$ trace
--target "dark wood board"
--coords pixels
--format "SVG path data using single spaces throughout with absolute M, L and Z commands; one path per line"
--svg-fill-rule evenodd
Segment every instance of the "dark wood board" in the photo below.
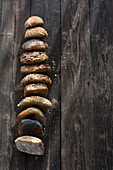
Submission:
M 113 147 L 113 132 L 112 134 L 113 121 L 112 117 L 113 111 L 113 53 L 113 17 L 112 13 L 113 9 L 113 4 L 111 0 L 105 1 L 95 1 L 81 0 L 82 1 L 69 0 L 66 4 L 64 0 L 63 0 L 61 2 L 61 8 L 62 18 L 61 22 L 62 26 L 61 31 L 61 37 L 62 43 L 61 47 L 62 51 L 61 60 L 61 141 L 61 156 L 62 160 L 61 165 L 61 169 L 66 170 L 66 169 L 85 170 L 113 170 L 113 161 L 112 157 Z
M 80 1 L 74 0 L 7 0 L 0 0 L 0 85 L 0 166 L 0 170 L 85 170 L 113 170 L 113 158 L 112 154 L 113 150 L 113 135 L 112 131 L 113 127 L 113 120 L 112 116 L 113 110 L 113 37 L 113 17 L 112 13 L 113 9 L 113 2 L 110 0 L 102 1 L 104 0 L 82 0 Z M 18 131 L 18 125 L 16 121 L 17 116 L 21 110 L 16 107 L 23 97 L 23 89 L 20 84 L 21 79 L 23 77 L 20 72 L 20 65 L 19 56 L 23 53 L 21 46 L 25 40 L 24 37 L 25 30 L 24 23 L 30 15 L 37 15 L 43 18 L 45 23 L 44 26 L 47 30 L 50 36 L 45 40 L 48 44 L 48 48 L 47 53 L 50 58 L 50 63 L 52 67 L 52 71 L 49 76 L 52 78 L 53 83 L 49 90 L 49 99 L 53 102 L 53 106 L 50 112 L 47 116 L 47 124 L 45 128 L 45 135 L 43 140 L 45 147 L 45 152 L 44 156 L 34 156 L 22 153 L 17 150 L 14 141 L 19 136 Z

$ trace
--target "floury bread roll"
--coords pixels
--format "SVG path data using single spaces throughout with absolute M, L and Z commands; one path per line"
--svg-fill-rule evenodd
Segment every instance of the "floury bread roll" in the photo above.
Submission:
M 31 97 L 27 97 L 22 100 L 17 106 L 20 108 L 24 109 L 28 107 L 36 106 L 39 107 L 43 112 L 44 110 L 44 114 L 45 113 L 49 112 L 50 108 L 51 108 L 52 104 L 48 99 L 38 96 L 29 96 Z
M 20 72 L 24 74 L 35 73 L 46 73 L 50 72 L 51 68 L 49 64 L 39 64 L 41 65 L 35 64 L 37 65 L 25 65 L 21 66 Z
M 36 26 L 43 26 L 44 22 L 43 22 L 42 18 L 41 18 L 37 16 L 31 16 L 25 23 L 25 27 L 26 29 L 29 28 Z
M 26 30 L 25 34 L 25 38 L 44 38 L 48 36 L 48 34 L 46 30 L 44 28 L 40 27 L 34 27 L 36 28 L 31 28 Z
M 45 61 L 49 60 L 49 57 L 44 53 L 46 52 L 39 52 L 35 51 L 33 52 L 24 52 L 20 57 L 20 62 L 23 64 L 29 64 L 27 65 L 31 64 L 35 64 Z
M 43 127 L 46 123 L 46 118 L 41 110 L 37 108 L 31 107 L 28 108 L 20 113 L 17 118 L 18 123 L 22 122 L 21 121 L 21 120 L 26 119 L 31 119 L 39 121 Z
M 38 138 L 31 136 L 20 136 L 22 137 L 18 137 L 15 141 L 16 146 L 19 151 L 22 152 L 23 152 L 34 155 L 43 155 L 44 153 L 44 147 L 42 142 L 43 141 Z
M 25 42 L 22 46 L 23 49 L 27 51 L 38 50 L 44 50 L 48 47 L 47 43 L 44 42 L 40 40 L 36 39 L 31 39 L 33 40 L 29 40 Z

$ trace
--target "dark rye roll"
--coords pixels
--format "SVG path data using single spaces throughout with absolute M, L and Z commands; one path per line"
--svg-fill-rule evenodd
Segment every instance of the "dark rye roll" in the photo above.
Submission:
M 22 79 L 21 84 L 24 86 L 28 85 L 26 84 L 37 83 L 42 83 L 48 85 L 49 85 L 53 82 L 52 81 L 47 75 L 37 74 L 30 74 L 28 75 L 27 75 Z
M 46 54 L 45 52 L 39 52 L 33 51 L 35 52 L 24 52 L 20 57 L 20 62 L 23 64 L 34 64 L 39 63 L 44 61 L 49 60 L 49 58 Z
M 18 137 L 15 141 L 16 146 L 19 151 L 22 152 L 34 155 L 44 155 L 44 147 L 42 142 L 43 141 L 38 138 L 31 136 L 20 136 L 22 137 Z
M 31 39 L 33 40 L 29 40 L 25 42 L 22 46 L 23 49 L 27 51 L 38 50 L 44 50 L 48 47 L 47 43 L 44 42 L 40 40 L 36 39 Z
M 23 74 L 36 73 L 49 73 L 51 70 L 51 68 L 49 64 L 42 64 L 38 65 L 39 64 L 35 65 L 25 65 L 21 66 L 20 72 Z
M 52 105 L 52 104 L 48 99 L 38 96 L 31 96 L 29 97 L 25 97 L 17 106 L 22 109 L 24 109 L 28 107 L 36 106 L 41 109 L 44 113 L 48 113 Z
M 29 135 L 27 136 L 32 136 L 40 138 L 42 138 L 44 134 L 43 131 L 42 126 L 39 121 L 35 120 L 28 119 L 24 119 L 19 123 L 18 130 L 20 136 L 24 136 Z
M 33 107 L 30 107 L 20 113 L 17 118 L 18 123 L 22 122 L 21 121 L 21 120 L 26 119 L 31 119 L 39 121 L 43 127 L 46 123 L 46 118 L 41 110 L 37 108 Z
M 29 28 L 36 26 L 43 26 L 44 22 L 43 22 L 42 18 L 41 18 L 37 16 L 32 16 L 29 18 L 28 19 L 25 23 L 26 24 L 24 24 L 26 29 Z
M 27 84 L 29 85 L 25 86 L 24 91 L 24 97 L 36 95 L 41 96 L 47 98 L 48 92 L 48 88 L 45 84 L 39 83 L 37 84 Z
M 46 30 L 44 28 L 40 27 L 34 27 L 36 28 L 31 28 L 26 30 L 25 34 L 25 38 L 44 38 L 48 36 L 48 34 Z

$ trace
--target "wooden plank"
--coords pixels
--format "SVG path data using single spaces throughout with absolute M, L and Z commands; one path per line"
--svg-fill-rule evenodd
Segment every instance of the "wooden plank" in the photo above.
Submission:
M 0 1 L 0 23 L 1 21 L 0 30 L 0 115 L 1 113 L 0 118 L 0 168 L 4 170 L 6 170 L 9 168 L 10 164 L 10 160 L 12 152 L 12 146 L 10 145 L 11 141 L 10 142 L 11 134 L 11 125 L 12 105 L 11 96 L 13 80 L 12 79 L 12 62 L 14 57 L 13 54 L 14 33 L 14 9 L 13 0 L 12 2 L 8 1 Z M 7 11 L 9 15 L 8 14 L 6 18 Z M 12 11 L 9 10 L 12 8 Z
M 29 16 L 30 12 L 30 1 L 25 0 L 23 1 L 20 0 L 15 2 L 15 22 L 14 47 L 14 52 L 13 69 L 13 78 L 14 86 L 12 95 L 12 99 L 14 103 L 13 102 L 13 107 L 14 111 L 12 115 L 12 135 L 12 141 L 13 147 L 11 160 L 10 167 L 11 170 L 21 169 L 25 169 L 25 154 L 18 151 L 15 145 L 14 141 L 18 136 L 19 138 L 18 129 L 18 124 L 16 120 L 18 115 L 20 111 L 17 107 L 17 105 L 21 100 L 23 97 L 23 90 L 20 85 L 20 82 L 22 78 L 22 76 L 20 72 L 20 63 L 19 58 L 22 53 L 22 47 L 21 47 L 24 40 L 24 34 L 25 30 L 24 27 L 24 23 Z
M 112 13 L 113 9 L 113 2 L 109 0 L 107 1 L 102 1 L 100 2 L 96 1 L 91 1 L 90 3 L 91 9 L 90 13 L 91 27 L 91 46 L 92 62 L 93 64 L 92 69 L 94 86 L 93 90 L 94 94 L 93 110 L 94 114 L 93 115 L 95 144 L 94 142 L 94 150 L 95 156 L 94 154 L 95 162 L 95 169 L 104 169 L 109 170 L 113 169 L 113 160 L 112 156 L 113 152 L 113 134 L 112 130 L 113 124 L 113 120 L 112 116 L 113 110 L 113 78 L 113 38 L 113 17 Z
M 0 121 L 0 130 L 1 128 L 0 135 L 1 144 L 0 167 L 1 169 L 6 170 L 11 169 L 9 170 L 25 169 L 25 154 L 23 154 L 17 151 L 14 141 L 19 135 L 18 134 L 18 125 L 16 119 L 19 112 L 16 105 L 20 101 L 22 96 L 23 96 L 23 92 L 21 88 L 20 87 L 21 75 L 19 70 L 20 68 L 19 55 L 20 55 L 22 51 L 21 49 L 22 41 L 24 33 L 24 29 L 23 25 L 30 12 L 29 7 L 30 7 L 29 2 L 30 1 L 11 1 L 8 0 L 4 1 L 0 1 L 1 6 L 0 11 L 0 20 L 1 22 L 0 29 L 0 78 L 1 76 L 0 83 L 0 114 L 1 112 Z
M 51 73 L 50 76 L 52 79 L 53 83 L 51 87 L 50 86 L 49 97 L 50 101 L 52 101 L 53 105 L 51 112 L 47 116 L 47 124 L 45 128 L 45 136 L 43 140 L 45 148 L 45 152 L 44 156 L 37 157 L 35 156 L 26 155 L 26 169 L 32 170 L 39 169 L 44 170 L 48 169 L 47 170 L 51 169 L 60 170 L 60 75 L 60 25 L 60 0 L 51 0 L 45 1 L 47 0 L 42 1 L 38 0 L 32 0 L 31 7 L 31 15 L 35 15 L 39 16 L 43 18 L 45 22 L 44 26 L 47 30 L 49 34 L 49 38 L 44 41 L 48 42 L 49 47 L 47 51 L 49 56 L 51 60 L 50 62 L 53 68 Z
M 62 27 L 61 31 L 62 41 L 61 72 L 61 110 L 62 114 L 61 119 L 61 134 L 62 138 L 61 145 L 61 152 L 62 157 L 61 168 L 63 170 L 67 169 L 78 170 L 86 169 L 89 170 L 98 170 L 102 169 L 108 170 L 113 169 L 112 150 L 112 136 L 113 138 L 112 130 L 113 94 L 112 96 L 113 88 L 113 69 L 112 58 L 113 50 L 112 46 L 113 42 L 112 36 L 113 32 L 113 22 L 112 7 L 113 5 L 111 1 L 89 1 L 85 0 L 77 1 L 72 0 L 66 1 L 62 0 L 61 6 L 62 16 Z

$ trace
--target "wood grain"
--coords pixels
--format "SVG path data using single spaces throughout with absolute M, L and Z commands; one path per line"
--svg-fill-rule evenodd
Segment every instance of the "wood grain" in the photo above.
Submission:
M 29 16 L 30 14 L 30 1 L 26 0 L 22 1 L 20 0 L 14 2 L 14 19 L 13 24 L 14 22 L 13 43 L 13 55 L 9 57 L 13 58 L 12 59 L 12 64 L 11 71 L 12 69 L 12 74 L 10 77 L 12 91 L 11 94 L 11 98 L 12 108 L 11 112 L 12 114 L 10 118 L 11 120 L 11 139 L 10 137 L 11 143 L 9 143 L 9 146 L 12 147 L 12 152 L 10 156 L 10 166 L 9 166 L 11 170 L 20 170 L 25 169 L 25 154 L 18 151 L 15 145 L 15 139 L 19 136 L 18 132 L 18 128 L 17 117 L 20 111 L 17 107 L 17 105 L 21 100 L 23 97 L 23 89 L 20 84 L 20 82 L 22 78 L 22 76 L 20 72 L 20 63 L 19 58 L 22 53 L 22 47 L 21 47 L 24 41 L 24 35 L 25 31 L 24 27 L 24 23 Z M 9 46 L 10 44 L 12 42 L 9 42 Z M 9 49 L 10 51 L 10 48 Z
M 0 84 L 0 155 L 0 170 L 85 170 L 113 170 L 113 115 L 112 117 L 113 109 L 113 37 L 113 17 L 112 13 L 113 9 L 113 2 L 110 0 L 105 1 L 85 0 L 78 1 L 76 0 L 21 0 L 0 0 Z M 18 131 L 17 116 L 21 110 L 17 108 L 17 104 L 23 99 L 23 89 L 20 84 L 22 77 L 20 70 L 21 62 L 20 64 L 19 58 L 23 51 L 21 47 L 24 41 L 25 41 L 24 36 L 25 31 L 24 26 L 24 22 L 32 15 L 37 15 L 43 18 L 45 22 L 44 26 L 50 36 L 45 40 L 49 46 L 47 53 L 50 58 L 50 63 L 52 67 L 52 72 L 48 75 L 52 78 L 53 83 L 49 90 L 49 98 L 53 105 L 51 111 L 47 116 L 47 124 L 45 128 L 45 135 L 43 140 L 45 147 L 45 152 L 44 156 L 34 156 L 22 153 L 17 150 L 14 141 L 19 136 Z
M 113 41 L 112 37 L 113 33 L 112 29 L 113 27 L 112 9 L 112 5 L 111 1 L 103 2 L 105 1 L 79 1 L 69 0 L 66 5 L 64 0 L 62 0 L 61 6 L 62 16 L 62 26 L 61 31 L 62 41 L 61 72 L 61 111 L 62 115 L 61 120 L 61 134 L 62 138 L 61 147 L 61 154 L 62 160 L 61 165 L 61 169 L 85 170 L 109 170 L 113 169 L 112 161 L 112 136 L 113 138 L 112 129 L 112 115 L 113 109 L 112 97 L 113 88 L 112 90 L 113 83 L 112 79 L 113 75 L 113 70 L 112 57 L 113 49 L 112 47 Z
M 12 146 L 10 145 L 11 141 L 11 126 L 12 106 L 12 101 L 11 95 L 13 88 L 13 81 L 12 76 L 13 72 L 12 68 L 13 64 L 12 62 L 14 57 L 13 55 L 14 37 L 14 9 L 13 0 L 12 2 L 6 1 L 7 2 L 0 1 L 0 23 L 1 21 L 0 28 L 0 168 L 4 170 L 8 169 L 10 165 L 10 161 L 12 152 Z M 6 18 L 6 10 L 9 14 Z M 12 8 L 12 11 L 10 11 L 10 8 Z

